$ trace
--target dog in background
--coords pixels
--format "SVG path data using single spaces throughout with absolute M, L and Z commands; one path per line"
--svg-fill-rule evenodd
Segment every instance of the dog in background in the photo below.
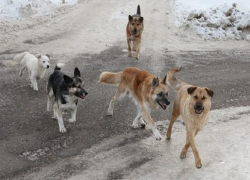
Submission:
M 166 84 L 166 77 L 162 80 L 147 72 L 133 67 L 129 67 L 118 73 L 106 72 L 101 73 L 99 80 L 99 82 L 108 84 L 113 85 L 118 85 L 117 91 L 116 91 L 115 95 L 110 102 L 108 110 L 108 115 L 113 115 L 114 104 L 115 100 L 123 94 L 129 94 L 133 97 L 135 104 L 137 108 L 137 115 L 133 122 L 132 126 L 135 128 L 140 127 L 145 127 L 145 123 L 144 123 L 143 119 L 149 124 L 155 136 L 156 140 L 161 140 L 161 136 L 150 114 L 153 109 L 160 107 L 165 110 L 170 103 L 168 100 L 168 88 Z
M 34 55 L 31 54 L 27 52 L 25 52 L 15 56 L 13 60 L 16 61 L 20 62 L 20 69 L 19 73 L 20 77 L 22 76 L 23 72 L 24 69 L 27 68 L 29 73 L 29 76 L 31 84 L 31 88 L 32 88 L 36 91 L 38 91 L 38 87 L 37 82 L 39 79 L 43 78 L 46 71 L 50 66 L 49 61 L 50 61 L 50 57 L 48 54 L 44 56 L 40 54 Z
M 208 119 L 211 106 L 211 99 L 213 96 L 213 91 L 205 87 L 199 87 L 188 84 L 180 80 L 175 77 L 175 73 L 181 71 L 181 67 L 180 69 L 171 69 L 167 74 L 167 78 L 168 82 L 174 89 L 178 91 L 174 102 L 172 114 L 170 123 L 166 134 L 168 139 L 170 139 L 173 125 L 177 118 L 181 115 L 185 123 L 186 128 L 187 132 L 186 137 L 186 143 L 181 152 L 180 157 L 185 159 L 188 148 L 191 146 L 193 153 L 195 157 L 195 162 L 197 169 L 202 167 L 201 159 L 195 143 L 195 137 L 199 131 L 203 129 Z
M 143 23 L 143 17 L 141 17 L 141 15 L 140 6 L 138 5 L 137 9 L 137 13 L 134 15 L 133 16 L 129 15 L 128 18 L 129 21 L 126 28 L 127 39 L 128 47 L 128 57 L 132 57 L 131 46 L 131 41 L 133 41 L 133 51 L 136 51 L 136 59 L 139 60 L 139 56 L 141 44 L 141 38 L 144 26 Z
M 69 122 L 72 123 L 76 121 L 76 114 L 77 110 L 78 98 L 84 99 L 87 94 L 88 94 L 83 87 L 84 87 L 84 85 L 80 72 L 78 68 L 75 68 L 74 73 L 74 77 L 70 78 L 69 76 L 63 74 L 60 70 L 64 65 L 65 64 L 59 63 L 58 63 L 55 68 L 54 72 L 53 73 L 50 77 L 48 83 L 47 90 L 48 96 L 47 107 L 47 111 L 50 111 L 51 107 L 50 106 L 52 100 L 53 107 L 54 119 L 58 119 L 59 128 L 59 132 L 65 133 L 66 131 L 63 120 L 63 111 L 66 110 L 71 110 L 71 119 L 69 119 Z

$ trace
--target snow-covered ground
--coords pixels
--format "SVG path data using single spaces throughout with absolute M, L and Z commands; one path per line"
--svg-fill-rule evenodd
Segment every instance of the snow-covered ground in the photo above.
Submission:
M 250 5 L 249 0 L 212 0 L 208 1 L 202 0 L 188 0 L 190 1 L 182 0 L 175 0 L 174 3 L 173 8 L 175 12 L 175 22 L 178 27 L 190 28 L 197 32 L 201 36 L 205 39 L 246 39 L 250 40 Z
M 63 5 L 72 5 L 77 3 L 77 0 L 64 0 L 65 3 L 62 4 L 62 0 L 1 0 L 0 3 L 0 18 L 4 18 L 8 17 L 9 18 L 28 17 L 33 16 L 50 15 L 51 9 Z

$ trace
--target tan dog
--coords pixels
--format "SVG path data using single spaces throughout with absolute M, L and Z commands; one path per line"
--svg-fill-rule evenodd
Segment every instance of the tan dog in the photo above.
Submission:
M 131 46 L 131 41 L 133 41 L 133 51 L 136 51 L 136 59 L 139 60 L 139 56 L 141 44 L 141 38 L 143 30 L 143 17 L 141 17 L 141 14 L 140 7 L 138 4 L 137 10 L 137 14 L 133 15 L 134 16 L 129 15 L 128 17 L 129 21 L 127 25 L 126 32 L 127 36 L 128 50 L 128 57 L 132 57 Z
M 186 143 L 181 152 L 180 157 L 185 159 L 188 148 L 191 146 L 193 153 L 195 157 L 195 162 L 197 169 L 202 167 L 201 159 L 198 151 L 195 144 L 195 135 L 204 127 L 206 122 L 207 122 L 211 106 L 211 99 L 213 96 L 213 91 L 205 87 L 197 87 L 186 83 L 181 81 L 175 77 L 175 73 L 181 71 L 181 67 L 180 69 L 172 69 L 167 73 L 167 77 L 168 82 L 174 89 L 178 91 L 174 102 L 171 120 L 168 129 L 167 134 L 167 138 L 170 139 L 171 135 L 172 127 L 177 118 L 181 115 L 185 123 L 187 132 L 186 137 Z
M 116 73 L 106 72 L 101 73 L 99 80 L 99 82 L 114 85 L 118 85 L 118 88 L 116 92 L 109 105 L 108 111 L 108 115 L 113 115 L 114 104 L 115 100 L 123 94 L 131 94 L 137 107 L 137 115 L 133 122 L 132 126 L 135 128 L 140 127 L 145 127 L 145 123 L 144 123 L 143 119 L 150 125 L 156 139 L 157 140 L 161 140 L 161 136 L 153 120 L 150 115 L 151 110 L 160 107 L 165 110 L 170 103 L 167 98 L 168 96 L 168 88 L 166 84 L 166 77 L 162 80 L 145 71 L 135 68 L 130 67 L 123 70 L 125 71 Z

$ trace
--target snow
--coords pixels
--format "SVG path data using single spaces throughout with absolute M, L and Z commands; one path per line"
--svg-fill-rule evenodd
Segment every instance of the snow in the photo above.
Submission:
M 221 1 L 213 0 L 208 1 L 196 0 L 192 0 L 188 1 L 184 0 L 176 0 L 173 6 L 175 13 L 175 24 L 179 27 L 189 28 L 194 30 L 199 35 L 205 39 L 249 39 L 250 29 L 250 3 L 246 0 L 219 0 Z
M 28 17 L 35 16 L 49 15 L 52 8 L 54 8 L 58 6 L 73 5 L 77 3 L 77 0 L 65 0 L 65 4 L 62 4 L 62 0 L 1 0 L 0 3 L 0 18 L 9 18 Z

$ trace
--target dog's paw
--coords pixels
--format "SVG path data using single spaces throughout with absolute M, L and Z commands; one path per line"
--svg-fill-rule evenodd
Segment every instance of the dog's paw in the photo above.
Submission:
M 131 51 L 129 52 L 128 53 L 128 57 L 132 57 L 132 55 Z
M 186 158 L 186 152 L 182 151 L 180 155 L 180 158 Z
M 201 159 L 199 158 L 196 162 L 196 166 L 199 170 L 202 166 Z
M 52 119 L 56 120 L 58 118 L 55 116 L 53 116 Z
M 64 133 L 66 133 L 67 129 L 66 131 L 65 127 L 59 127 L 59 132 Z
M 73 118 L 69 119 L 70 124 L 71 123 L 76 122 L 76 119 L 71 119 Z
M 112 109 L 108 109 L 107 116 L 113 116 L 113 110 Z
M 141 123 L 141 128 L 145 129 L 146 128 L 146 124 L 145 123 Z
M 162 139 L 162 138 L 159 132 L 158 131 L 155 135 L 156 140 L 159 141 Z
M 38 88 L 36 87 L 35 86 L 34 91 L 38 92 Z
M 134 122 L 133 121 L 132 127 L 135 129 L 140 127 L 140 125 L 138 123 Z

